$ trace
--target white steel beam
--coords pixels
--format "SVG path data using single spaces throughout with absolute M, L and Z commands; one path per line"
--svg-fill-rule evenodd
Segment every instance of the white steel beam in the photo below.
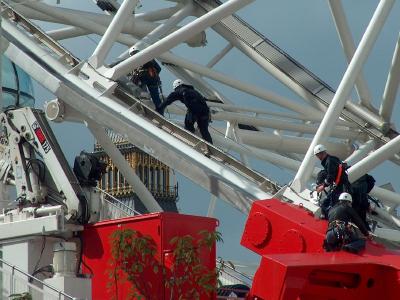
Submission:
M 365 107 L 360 104 L 352 103 L 354 102 L 347 101 L 345 105 L 347 110 L 352 113 L 354 114 L 366 122 L 371 124 L 377 128 L 382 132 L 386 134 L 390 128 L 390 124 L 384 120 L 383 119 L 383 118 L 378 115 L 379 114 L 372 111 L 372 110 Z
M 107 77 L 114 80 L 119 78 L 122 76 L 127 74 L 136 68 L 165 52 L 194 35 L 213 25 L 214 24 L 225 17 L 230 15 L 244 6 L 254 1 L 255 0 L 230 0 L 215 9 L 190 23 L 164 38 L 160 40 L 134 56 L 122 62 L 105 73 Z
M 348 174 L 350 182 L 352 182 L 356 180 L 360 177 L 368 172 L 380 164 L 394 156 L 396 154 L 400 152 L 400 135 L 381 147 L 362 160 L 355 164 L 355 165 L 348 169 Z
M 215 209 L 217 198 L 213 195 L 211 195 L 210 200 L 210 202 L 208 208 L 207 215 L 205 216 L 209 217 L 213 217 Z
M 221 51 L 208 62 L 206 66 L 210 68 L 214 67 L 233 47 L 233 46 L 230 42 L 228 45 L 224 47 Z
M 92 55 L 87 61 L 96 69 L 103 65 L 106 57 L 113 45 L 121 31 L 126 22 L 132 15 L 133 11 L 137 4 L 139 0 L 124 0 L 122 4 L 118 10 L 109 26 L 101 39 L 98 44 Z
M 341 2 L 341 0 L 329 0 L 330 9 L 333 16 L 337 31 L 345 53 L 348 63 L 350 62 L 356 50 L 356 49 L 347 21 Z M 356 81 L 355 87 L 358 94 L 360 100 L 362 104 L 368 107 L 371 107 L 371 96 L 366 82 L 361 71 Z
M 167 19 L 171 17 L 174 14 L 181 8 L 181 4 L 177 4 L 177 5 L 173 7 L 165 8 L 147 12 L 135 14 L 135 18 L 138 19 L 150 22 L 153 22 Z
M 370 193 L 369 194 L 374 197 L 381 200 L 385 203 L 389 203 L 397 205 L 400 205 L 400 196 L 399 194 L 383 188 L 376 186 L 370 191 Z
M 375 149 L 376 142 L 374 141 L 376 140 L 369 140 L 364 144 L 359 147 L 360 148 L 356 150 L 345 160 L 346 162 L 349 166 L 353 165 L 358 162 L 362 159 L 368 156 L 369 153 Z
M 314 108 L 305 106 L 305 105 L 291 101 L 286 98 L 269 91 L 262 89 L 257 86 L 250 84 L 248 84 L 206 67 L 181 58 L 169 53 L 165 53 L 159 57 L 164 61 L 181 67 L 192 71 L 200 75 L 214 80 L 236 89 L 270 102 L 280 106 L 304 115 L 319 116 L 323 116 L 322 112 Z
M 301 154 L 305 154 L 312 140 L 307 138 L 290 136 L 286 135 L 282 136 L 272 135 L 274 134 L 268 134 L 264 132 L 257 132 L 246 130 L 239 129 L 237 132 L 243 142 L 243 143 L 254 146 L 258 148 L 264 149 L 268 149 L 280 152 L 294 153 Z M 330 150 L 331 148 L 331 153 L 342 158 L 347 157 L 352 150 L 342 143 L 327 142 L 326 145 Z
M 400 82 L 400 37 L 399 35 L 394 53 L 390 70 L 385 87 L 383 98 L 379 113 L 387 122 L 390 122 L 396 97 Z
M 184 19 L 190 15 L 193 11 L 194 7 L 192 2 L 189 2 L 186 4 L 163 23 L 161 24 L 142 39 L 135 44 L 135 47 L 142 49 L 147 44 L 152 44 L 158 39 L 166 34 Z
M 132 167 L 128 165 L 127 161 L 108 136 L 105 132 L 104 128 L 93 122 L 89 121 L 87 123 L 90 130 L 97 140 L 101 145 L 127 181 L 132 187 L 135 192 L 146 208 L 150 212 L 159 212 L 163 210 L 154 198 L 153 196 L 140 179 L 136 174 Z
M 59 8 L 41 3 L 36 2 L 34 3 L 29 3 L 29 6 L 18 6 L 17 11 L 27 17 L 43 21 L 72 25 L 85 30 L 89 33 L 95 33 L 102 36 L 113 19 L 111 15 L 98 14 L 63 8 Z M 121 32 L 141 37 L 146 35 L 153 30 L 158 27 L 158 24 L 136 19 L 133 17 L 127 21 Z M 200 34 L 195 35 L 185 41 L 189 46 L 194 47 L 202 45 L 202 41 L 204 40 L 204 34 L 200 33 Z M 122 34 L 120 34 L 117 40 L 121 43 L 130 46 L 132 46 L 136 41 L 133 37 Z M 173 28 L 176 30 L 179 28 Z
M 254 116 L 266 115 L 283 119 L 299 120 L 303 121 L 314 122 L 319 123 L 322 119 L 322 117 L 318 117 L 314 115 L 309 115 L 309 116 L 297 114 L 283 113 L 260 109 L 249 106 L 238 105 L 222 103 L 218 103 L 209 101 L 207 103 L 209 107 L 219 108 L 226 112 L 247 113 L 254 113 Z M 338 120 L 337 125 L 352 128 L 358 128 L 357 124 L 343 120 Z M 248 116 L 251 114 L 244 114 L 244 116 Z
M 266 161 L 270 163 L 286 169 L 292 171 L 297 171 L 301 163 L 301 162 L 291 158 L 286 157 L 276 153 L 247 145 L 237 143 L 230 139 L 225 138 L 220 135 L 215 133 L 211 130 L 212 137 L 215 144 L 219 147 L 228 151 L 231 150 L 236 152 L 240 154 L 243 153 L 247 155 L 258 159 L 262 161 Z M 315 178 L 319 170 L 320 169 L 316 169 L 313 171 L 313 175 Z
M 226 132 L 225 134 L 225 138 L 229 139 L 233 139 L 238 143 L 242 144 L 242 141 L 240 137 L 236 132 L 239 129 L 238 126 L 237 122 L 227 122 Z M 240 152 L 239 154 L 242 162 L 246 167 L 250 167 L 250 163 L 248 158 L 246 154 L 244 152 Z
M 313 154 L 313 149 L 317 144 L 324 143 L 328 138 L 332 129 L 340 115 L 349 96 L 356 80 L 361 70 L 363 65 L 367 58 L 375 42 L 394 3 L 394 0 L 381 0 L 371 20 L 349 65 L 346 71 L 335 95 L 315 136 L 295 177 L 292 184 L 292 188 L 299 192 L 303 189 L 310 176 L 312 168 L 315 162 L 315 158 Z
M 60 40 L 77 37 L 80 36 L 85 35 L 89 32 L 87 30 L 72 26 L 62 28 L 48 31 L 45 33 L 53 39 L 58 41 Z
M 307 134 L 314 134 L 318 130 L 318 126 L 313 126 L 299 123 L 289 122 L 286 120 L 281 120 L 269 118 L 263 118 L 247 116 L 243 114 L 221 111 L 212 114 L 212 120 L 223 120 L 243 124 L 264 127 L 295 132 Z M 332 136 L 337 137 L 351 139 L 357 139 L 362 138 L 364 134 L 359 131 L 349 130 L 336 127 L 332 129 Z

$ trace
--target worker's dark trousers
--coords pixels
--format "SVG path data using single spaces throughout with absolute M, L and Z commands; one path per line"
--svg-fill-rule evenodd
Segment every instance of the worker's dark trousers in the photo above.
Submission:
M 338 201 L 339 196 L 342 192 L 342 189 L 339 189 L 335 188 L 327 194 L 326 198 L 322 200 L 321 206 L 321 210 L 327 220 L 329 211 Z
M 185 117 L 185 129 L 186 129 L 194 133 L 195 132 L 194 123 L 197 122 L 198 127 L 201 134 L 202 138 L 211 144 L 213 143 L 212 140 L 211 136 L 208 130 L 209 118 L 208 112 L 207 114 L 196 115 L 188 111 Z
M 147 87 L 150 94 L 152 100 L 154 104 L 156 109 L 161 105 L 160 95 L 159 93 L 159 89 L 158 85 L 147 84 Z
M 367 214 L 367 212 L 369 209 L 369 204 L 367 190 L 367 186 L 366 184 L 361 186 L 359 185 L 355 188 L 353 187 L 352 195 L 353 199 L 352 206 L 354 208 L 361 218 L 366 226 L 369 231 L 370 227 L 368 223 L 366 218 Z

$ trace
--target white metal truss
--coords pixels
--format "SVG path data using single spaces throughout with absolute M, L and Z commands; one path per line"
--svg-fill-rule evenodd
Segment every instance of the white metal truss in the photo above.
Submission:
M 326 143 L 330 152 L 355 164 L 349 171 L 352 180 L 388 160 L 399 165 L 398 133 L 394 126 L 392 112 L 399 84 L 400 70 L 398 40 L 380 107 L 374 107 L 368 87 L 361 71 L 370 51 L 394 4 L 394 0 L 380 1 L 360 43 L 357 47 L 352 39 L 343 7 L 340 1 L 328 1 L 349 65 L 337 92 L 242 19 L 232 13 L 253 1 L 249 0 L 208 1 L 204 0 L 175 1 L 171 6 L 162 8 L 139 13 L 136 0 L 112 1 L 95 1 L 105 11 L 91 12 L 33 1 L 3 1 L 3 36 L 1 48 L 8 57 L 65 103 L 82 114 L 82 122 L 90 122 L 93 131 L 108 127 L 124 135 L 135 145 L 166 163 L 218 197 L 223 198 L 241 211 L 247 211 L 252 200 L 270 197 L 282 188 L 273 180 L 274 174 L 263 175 L 253 161 L 264 161 L 297 173 L 292 187 L 282 193 L 286 199 L 301 204 L 314 211 L 318 208 L 301 193 L 309 182 L 309 176 L 317 172 L 311 152 L 312 146 L 320 142 Z M 182 106 L 174 105 L 167 109 L 173 121 L 167 121 L 151 109 L 152 105 L 148 99 L 139 99 L 124 76 L 134 68 L 154 58 L 158 59 L 173 74 L 192 84 L 208 98 L 215 124 L 211 131 L 215 144 L 215 148 L 180 127 L 181 117 L 185 112 Z M 267 89 L 218 71 L 216 67 L 233 48 L 292 90 L 301 100 L 287 98 Z M 205 46 L 205 36 L 209 29 L 226 41 L 224 47 L 204 65 L 193 59 L 177 55 L 174 48 L 183 43 L 193 47 L 203 46 L 206 52 L 212 45 Z M 102 36 L 91 56 L 77 59 L 70 53 L 79 54 L 60 46 L 57 41 L 91 34 Z M 400 196 L 395 192 L 376 187 L 371 193 L 384 201 L 389 213 L 382 209 L 379 216 L 392 228 L 397 228 L 399 224 L 392 208 L 400 204 Z M 260 100 L 260 108 L 254 108 L 237 98 L 226 97 L 221 90 L 221 84 L 236 89 L 240 95 Z M 43 21 L 49 26 L 63 24 L 63 28 L 51 29 L 44 33 L 29 22 Z M 116 54 L 109 49 L 117 43 L 127 46 L 124 51 Z M 133 46 L 143 50 L 129 58 L 126 50 Z M 355 85 L 359 101 L 351 101 L 350 94 Z M 211 159 L 204 156 L 202 152 L 205 146 L 211 147 Z M 231 155 L 240 157 L 241 161 L 234 159 Z M 120 62 L 109 65 L 107 61 Z

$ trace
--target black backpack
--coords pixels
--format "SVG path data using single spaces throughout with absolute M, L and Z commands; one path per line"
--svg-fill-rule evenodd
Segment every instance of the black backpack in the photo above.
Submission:
M 364 175 L 366 176 L 367 188 L 367 193 L 368 193 L 372 190 L 375 185 L 375 181 L 376 182 L 373 176 L 368 174 Z

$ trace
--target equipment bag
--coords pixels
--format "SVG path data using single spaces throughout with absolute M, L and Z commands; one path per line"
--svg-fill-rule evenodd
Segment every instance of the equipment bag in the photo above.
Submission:
M 368 174 L 366 174 L 367 189 L 367 193 L 369 193 L 373 188 L 375 184 L 375 180 L 373 176 Z

